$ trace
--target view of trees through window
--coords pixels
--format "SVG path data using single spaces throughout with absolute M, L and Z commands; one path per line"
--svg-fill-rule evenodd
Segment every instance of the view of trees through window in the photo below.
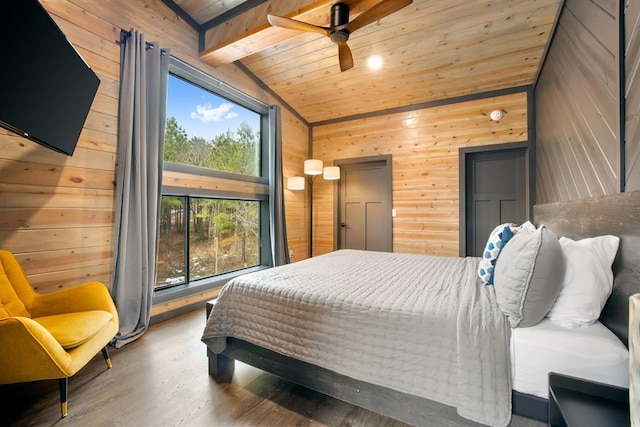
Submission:
M 240 200 L 213 197 L 163 195 L 161 203 L 157 276 L 156 289 L 163 288 L 260 264 L 260 201 Z M 260 135 L 260 115 L 221 98 L 212 93 L 170 74 L 163 161 L 256 177 L 260 175 L 261 142 Z
M 161 205 L 157 287 L 166 287 L 216 275 L 222 273 L 241 269 L 259 264 L 259 203 L 254 201 L 246 201 L 185 197 L 163 196 Z M 185 255 L 188 250 L 188 279 L 185 263 Z M 186 237 L 188 245 L 184 245 Z

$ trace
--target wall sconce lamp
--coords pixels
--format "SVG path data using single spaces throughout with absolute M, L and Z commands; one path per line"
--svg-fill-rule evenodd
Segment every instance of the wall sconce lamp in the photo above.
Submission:
M 305 176 L 292 176 L 287 179 L 287 189 L 292 190 L 305 190 L 305 180 L 308 184 L 309 206 L 309 227 L 308 240 L 309 250 L 308 248 L 309 257 L 313 256 L 313 206 L 313 184 L 316 178 L 321 174 L 325 180 L 336 180 L 340 179 L 340 170 L 339 166 L 323 166 L 323 161 L 318 159 L 308 159 L 304 161 L 304 172 Z

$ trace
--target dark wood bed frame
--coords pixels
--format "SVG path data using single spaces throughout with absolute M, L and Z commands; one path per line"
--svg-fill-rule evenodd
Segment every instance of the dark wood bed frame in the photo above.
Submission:
M 356 380 L 323 368 L 285 356 L 241 340 L 228 337 L 226 349 L 219 355 L 208 349 L 209 373 L 217 382 L 229 382 L 233 374 L 235 359 L 319 392 L 413 425 L 433 425 L 444 418 L 471 425 L 475 424 L 459 416 L 453 407 L 372 384 Z M 628 335 L 628 296 L 640 292 L 640 191 L 534 206 L 534 224 L 539 225 L 544 224 L 558 235 L 578 239 L 606 234 L 618 235 L 621 239 L 620 246 L 614 265 L 614 284 L 613 291 L 600 317 L 600 321 L 611 330 L 626 344 Z M 547 422 L 548 412 L 548 400 L 534 396 L 513 392 L 513 413 Z M 381 366 L 380 369 L 394 369 L 394 361 L 390 360 L 388 366 Z M 207 316 L 212 305 L 208 303 Z

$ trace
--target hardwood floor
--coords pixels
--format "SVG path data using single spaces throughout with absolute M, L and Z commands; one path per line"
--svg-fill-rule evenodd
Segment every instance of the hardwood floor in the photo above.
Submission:
M 60 419 L 58 381 L 48 381 L 0 386 L 1 425 L 22 426 L 299 426 L 385 426 L 401 427 L 405 424 L 295 385 L 247 365 L 237 363 L 233 383 L 218 385 L 207 374 L 206 350 L 200 339 L 205 320 L 204 309 L 152 326 L 144 337 L 120 349 L 109 349 L 114 368 L 108 370 L 101 355 L 97 355 L 86 367 L 69 380 L 69 415 L 64 419 Z M 511 427 L 541 427 L 546 424 L 514 416 Z

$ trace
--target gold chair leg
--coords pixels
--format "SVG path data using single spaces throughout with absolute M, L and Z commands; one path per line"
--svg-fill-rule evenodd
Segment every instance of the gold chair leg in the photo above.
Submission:
M 60 387 L 61 414 L 64 419 L 68 414 L 67 406 L 68 390 L 68 377 L 60 379 L 59 383 Z M 108 368 L 112 368 L 112 363 L 109 356 L 108 351 L 106 345 L 102 350 L 102 354 L 107 364 Z
M 59 382 L 60 388 L 61 413 L 62 418 L 66 417 L 67 415 L 67 398 L 68 392 L 67 394 L 68 386 L 68 377 L 64 377 L 66 378 L 61 378 Z
M 112 363 L 110 359 L 106 345 L 102 350 L 102 354 L 104 358 L 109 369 L 112 368 Z

